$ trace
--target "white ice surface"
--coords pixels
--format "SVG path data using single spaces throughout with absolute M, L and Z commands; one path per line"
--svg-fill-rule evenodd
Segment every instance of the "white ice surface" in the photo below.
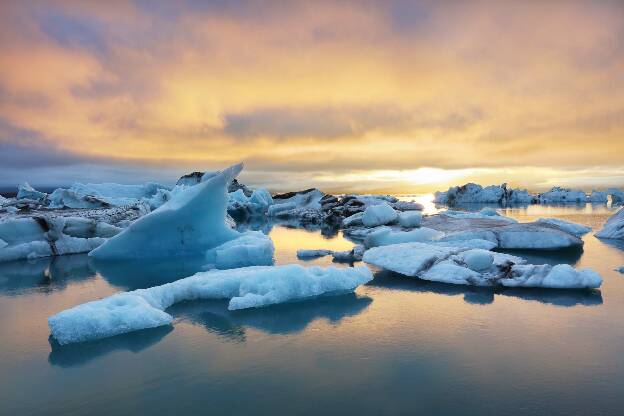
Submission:
M 422 214 L 418 211 L 406 211 L 404 212 L 400 212 L 398 217 L 398 221 L 400 226 L 406 228 L 412 228 L 419 227 L 422 219 Z
M 397 220 L 398 214 L 387 202 L 381 202 L 383 203 L 368 206 L 365 210 L 362 219 L 364 226 L 369 227 L 374 227 L 391 223 Z
M 524 259 L 506 254 L 493 252 L 485 253 L 481 250 L 468 249 L 459 247 L 444 247 L 423 243 L 407 243 L 371 248 L 364 253 L 363 260 L 370 264 L 405 275 L 438 282 L 482 286 L 501 285 L 511 287 L 535 287 L 569 289 L 596 288 L 601 285 L 603 279 L 595 272 L 588 269 L 576 270 L 568 265 L 526 265 Z
M 555 218 L 541 218 L 536 221 L 538 223 L 546 223 L 551 224 L 556 226 L 564 231 L 574 235 L 580 237 L 586 234 L 591 231 L 591 227 L 589 227 L 579 224 Z
M 372 247 L 411 242 L 423 242 L 432 241 L 443 236 L 443 233 L 432 229 L 424 227 L 408 231 L 394 231 L 388 227 L 382 227 L 369 234 L 365 239 L 365 247 Z
M 202 272 L 190 277 L 160 286 L 121 293 L 99 300 L 79 305 L 50 317 L 48 321 L 52 336 L 61 344 L 80 342 L 103 338 L 147 328 L 171 324 L 174 319 L 163 310 L 178 302 L 202 299 L 230 299 L 228 309 L 232 310 L 261 307 L 274 304 L 295 301 L 327 294 L 333 294 L 352 291 L 358 286 L 369 282 L 373 277 L 371 272 L 365 265 L 353 268 L 315 267 L 306 268 L 299 265 L 287 265 L 285 266 L 260 266 L 221 271 Z

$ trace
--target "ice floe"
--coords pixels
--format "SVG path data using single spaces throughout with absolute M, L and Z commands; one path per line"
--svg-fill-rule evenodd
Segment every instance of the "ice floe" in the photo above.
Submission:
M 546 223 L 551 224 L 563 230 L 564 231 L 574 235 L 580 237 L 586 234 L 592 230 L 592 228 L 587 226 L 555 218 L 541 218 L 536 221 L 536 223 Z
M 372 248 L 364 253 L 363 260 L 370 264 L 408 276 L 436 282 L 482 286 L 534 287 L 553 288 L 598 288 L 603 280 L 598 274 L 589 269 L 577 270 L 567 265 L 526 265 L 524 259 L 512 255 L 462 247 L 447 247 L 423 243 L 406 243 Z
M 164 310 L 178 302 L 202 299 L 230 299 L 228 309 L 233 310 L 259 307 L 311 298 L 322 295 L 343 293 L 352 291 L 358 286 L 369 282 L 373 277 L 371 271 L 365 266 L 351 268 L 317 267 L 306 268 L 299 265 L 259 266 L 220 271 L 216 270 L 199 273 L 193 276 L 160 286 L 116 294 L 104 299 L 83 304 L 51 316 L 48 321 L 52 335 L 61 345 L 98 339 L 143 329 L 172 324 L 173 317 Z
M 533 250 L 548 249 L 557 249 L 583 246 L 583 240 L 553 224 L 543 222 L 521 223 L 512 223 L 500 216 L 492 216 L 488 218 L 450 217 L 442 213 L 442 214 L 425 217 L 422 222 L 422 226 L 443 232 L 445 235 L 439 239 L 445 241 L 458 241 L 475 239 L 486 240 L 496 244 L 497 249 L 529 249 Z
M 601 230 L 596 233 L 596 237 L 610 239 L 624 239 L 624 207 L 615 214 L 608 219 L 606 223 Z

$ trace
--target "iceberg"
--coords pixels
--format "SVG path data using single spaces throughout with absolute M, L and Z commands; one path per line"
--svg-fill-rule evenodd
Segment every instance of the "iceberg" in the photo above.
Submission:
M 612 205 L 619 205 L 624 204 L 624 191 L 620 190 L 616 188 L 611 188 L 607 190 L 608 193 L 611 197 L 611 201 Z
M 61 345 L 98 339 L 144 329 L 167 325 L 173 323 L 173 317 L 164 311 L 177 302 L 204 299 L 230 299 L 228 309 L 233 310 L 262 307 L 275 304 L 306 299 L 324 295 L 351 292 L 357 287 L 370 281 L 373 277 L 371 271 L 365 266 L 351 268 L 317 267 L 306 268 L 299 265 L 288 265 L 284 266 L 256 266 L 222 271 L 216 270 L 198 273 L 193 276 L 159 286 L 116 294 L 103 299 L 82 304 L 49 317 L 48 322 L 52 336 Z
M 595 190 L 593 190 L 591 194 L 588 198 L 588 202 L 594 203 L 597 204 L 601 203 L 602 204 L 606 204 L 608 201 L 608 193 Z
M 91 252 L 90 256 L 101 259 L 127 259 L 207 255 L 209 261 L 226 264 L 225 253 L 249 254 L 254 258 L 261 253 L 269 254 L 269 241 L 259 242 L 262 238 L 269 240 L 266 236 L 256 234 L 252 237 L 234 230 L 226 224 L 226 209 L 228 201 L 227 185 L 242 169 L 242 163 L 224 170 L 197 185 L 180 190 L 165 204 L 134 222 L 122 232 Z M 238 241 L 247 248 L 236 249 L 233 243 L 223 246 L 226 243 L 242 237 L 246 238 Z M 261 264 L 267 263 L 269 259 L 263 259 Z M 245 265 L 249 260 L 239 260 Z M 232 260 L 232 264 L 236 264 L 236 260 Z
M 545 265 L 526 265 L 524 259 L 512 255 L 462 247 L 447 247 L 424 243 L 405 243 L 372 248 L 365 252 L 363 258 L 364 262 L 411 277 L 417 277 L 425 280 L 445 283 L 482 286 L 531 287 L 570 289 L 598 288 L 602 282 L 601 276 L 589 269 L 576 270 L 570 266 L 564 264 L 555 266 Z
M 19 200 L 23 200 L 23 199 L 35 201 L 43 203 L 47 196 L 46 193 L 35 190 L 32 186 L 25 182 L 18 187 L 17 198 Z
M 549 191 L 538 195 L 538 199 L 540 203 L 546 204 L 551 203 L 586 203 L 588 199 L 586 193 L 580 190 L 571 189 L 567 188 L 554 187 Z
M 234 218 L 240 220 L 247 220 L 252 217 L 264 216 L 273 202 L 271 195 L 266 189 L 260 188 L 253 191 L 249 197 L 244 193 L 243 189 L 239 189 L 229 194 L 229 199 L 227 211 Z
M 312 223 L 316 224 L 323 221 L 323 216 L 321 212 L 321 199 L 326 195 L 316 188 L 312 188 L 298 192 L 292 192 L 273 196 L 273 204 L 267 209 L 268 216 L 280 219 L 296 219 L 304 223 Z
M 541 218 L 536 221 L 536 223 L 545 223 L 553 225 L 563 230 L 564 231 L 576 236 L 581 237 L 586 234 L 592 230 L 592 228 L 584 225 L 578 224 L 555 218 Z
M 508 189 L 506 183 L 499 186 L 495 185 L 488 186 L 484 188 L 479 184 L 469 183 L 462 186 L 451 187 L 445 192 L 436 192 L 434 195 L 434 202 L 451 206 L 476 203 L 494 203 L 502 205 L 515 204 L 531 204 L 535 198 L 525 190 L 515 189 Z
M 90 208 L 117 207 L 136 204 L 142 202 L 149 204 L 150 208 L 154 209 L 165 203 L 170 197 L 170 189 L 164 185 L 152 182 L 150 182 L 140 185 L 126 185 L 111 183 L 89 184 L 75 183 L 69 188 L 58 188 L 49 195 L 49 204 L 50 208 Z
M 363 215 L 362 220 L 364 226 L 369 227 L 374 227 L 391 223 L 395 222 L 397 220 L 398 216 L 397 212 L 388 204 L 385 202 L 375 205 L 371 205 L 366 208 Z
M 600 231 L 595 234 L 596 237 L 608 239 L 624 239 L 624 207 L 615 214 L 608 219 L 606 223 Z
M 51 256 L 88 252 L 101 245 L 107 239 L 121 230 L 117 227 L 91 219 L 78 217 L 62 217 L 39 216 L 35 217 L 29 217 L 7 218 L 0 221 L 0 262 L 22 259 L 32 259 Z

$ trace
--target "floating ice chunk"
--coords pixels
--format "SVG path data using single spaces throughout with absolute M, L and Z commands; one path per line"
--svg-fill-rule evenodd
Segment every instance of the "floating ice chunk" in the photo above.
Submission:
M 302 224 L 318 224 L 323 221 L 324 215 L 321 209 L 322 208 L 321 201 L 326 195 L 318 189 L 313 188 L 298 192 L 290 192 L 285 194 L 275 195 L 273 198 L 273 204 L 268 209 L 267 216 L 277 218 L 283 220 L 295 220 Z
M 174 195 L 172 199 L 154 211 L 140 218 L 119 234 L 89 254 L 97 258 L 124 259 L 194 255 L 201 254 L 222 244 L 239 237 L 241 234 L 227 226 L 225 221 L 228 198 L 226 190 L 227 185 L 242 169 L 242 163 L 226 169 L 208 180 L 197 185 L 189 187 Z
M 364 214 L 364 212 L 359 212 L 343 219 L 342 222 L 343 227 L 347 228 L 348 227 L 359 225 L 363 225 L 363 221 L 362 221 Z
M 506 183 L 499 186 L 493 185 L 485 187 L 473 183 L 469 183 L 462 186 L 457 186 L 449 188 L 446 192 L 436 192 L 434 198 L 434 202 L 444 204 L 451 206 L 457 205 L 477 203 L 496 203 L 504 205 L 509 204 L 528 204 L 532 202 L 534 197 L 525 190 L 515 189 L 508 189 Z
M 443 212 L 442 215 L 454 218 L 468 218 L 479 219 L 483 218 L 487 219 L 492 218 L 510 223 L 517 223 L 518 221 L 512 218 L 500 215 L 497 211 L 491 208 L 487 207 L 478 212 L 472 212 L 460 211 L 448 210 Z
M 0 238 L 4 243 L 0 249 L 0 261 L 9 261 L 21 259 L 30 259 L 58 255 L 88 252 L 102 244 L 105 240 L 105 236 L 109 235 L 113 230 L 95 221 L 77 217 L 41 217 L 8 218 L 0 221 Z
M 619 268 L 615 270 L 621 273 L 624 274 L 624 266 L 619 267 L 621 268 Z
M 608 193 L 611 197 L 611 201 L 613 205 L 619 205 L 624 204 L 624 191 L 620 190 L 616 188 L 611 188 L 607 190 Z
M 591 227 L 589 227 L 579 224 L 574 223 L 555 218 L 541 218 L 536 221 L 538 223 L 546 223 L 554 225 L 564 231 L 574 235 L 580 237 L 586 234 L 591 231 Z
M 374 227 L 391 223 L 397 220 L 398 214 L 388 203 L 384 202 L 379 204 L 367 207 L 362 218 L 363 226 L 370 227 Z
M 624 239 L 624 207 L 615 214 L 609 218 L 603 228 L 598 232 L 595 235 L 600 238 L 615 239 Z
M 599 204 L 597 203 L 602 203 L 606 204 L 608 201 L 608 193 L 595 190 L 593 190 L 591 194 L 588 198 L 588 202 L 594 203 Z
M 285 266 L 260 266 L 220 271 L 202 272 L 190 277 L 160 286 L 117 294 L 104 299 L 83 304 L 51 316 L 48 321 L 52 336 L 61 344 L 80 342 L 103 338 L 147 328 L 171 324 L 173 319 L 164 310 L 174 304 L 182 301 L 204 299 L 230 299 L 228 309 L 232 310 L 258 307 L 310 298 L 326 294 L 334 294 L 352 291 L 358 286 L 372 280 L 372 273 L 365 265 L 353 268 L 313 267 L 307 268 L 297 265 Z
M 365 239 L 365 247 L 372 247 L 411 242 L 426 242 L 434 240 L 441 237 L 444 233 L 428 228 L 424 227 L 408 231 L 393 231 L 387 227 L 383 227 L 369 234 Z
M 266 235 L 258 231 L 248 231 L 233 240 L 228 241 L 213 249 L 208 250 L 206 254 L 207 262 L 218 269 L 228 269 L 258 265 L 259 266 L 267 266 L 273 264 L 274 246 L 272 240 Z
M 362 260 L 363 255 L 365 251 L 365 247 L 361 245 L 356 245 L 353 249 L 345 251 L 332 252 L 333 262 L 342 262 L 351 263 Z
M 24 199 L 36 201 L 42 201 L 46 198 L 47 194 L 36 190 L 30 185 L 26 182 L 18 186 L 17 199 L 21 200 Z
M 363 261 L 370 264 L 408 276 L 416 276 L 421 272 L 428 270 L 433 264 L 452 255 L 465 250 L 458 247 L 446 247 L 414 242 L 415 243 L 406 243 L 389 245 L 371 248 L 364 252 Z
M 512 269 L 511 277 L 501 279 L 498 283 L 508 287 L 535 287 L 565 289 L 598 288 L 602 284 L 602 279 L 599 274 L 590 269 L 584 269 L 576 270 L 568 264 L 560 264 L 555 266 L 545 265 L 515 265 Z
M 140 202 L 146 202 L 153 209 L 157 208 L 167 201 L 170 197 L 170 189 L 164 185 L 156 183 L 150 182 L 139 185 L 127 185 L 111 183 L 87 184 L 79 183 L 75 183 L 69 188 L 57 188 L 49 197 L 51 208 L 95 208 L 134 205 Z
M 483 286 L 501 285 L 511 287 L 535 287 L 568 289 L 595 288 L 601 286 L 602 280 L 597 273 L 588 269 L 576 270 L 568 265 L 551 266 L 547 265 L 525 265 L 526 261 L 521 258 L 501 253 L 490 252 L 487 259 L 484 253 L 459 247 L 444 247 L 422 243 L 408 243 L 372 248 L 365 252 L 363 259 L 367 263 L 408 276 L 439 282 Z
M 468 251 L 464 253 L 463 258 L 466 264 L 471 270 L 478 271 L 487 270 L 492 266 L 493 262 L 493 256 L 489 251 L 481 249 L 474 249 Z
M 399 225 L 405 228 L 412 228 L 419 227 L 422 219 L 422 214 L 418 211 L 407 211 L 403 212 L 400 212 L 398 217 Z
M 253 191 L 250 196 L 247 196 L 242 188 L 230 193 L 229 192 L 228 212 L 235 218 L 241 220 L 245 220 L 251 217 L 255 217 L 265 215 L 270 207 L 274 203 L 270 193 L 265 189 L 260 188 Z
M 574 247 L 582 247 L 583 241 L 576 236 L 562 230 L 558 227 L 543 223 L 524 223 L 522 224 L 510 224 L 510 225 L 493 229 L 498 239 L 498 248 L 505 249 L 556 249 Z
M 299 259 L 310 259 L 327 256 L 332 254 L 333 252 L 332 250 L 322 249 L 299 249 L 296 254 Z
M 553 187 L 550 191 L 544 193 L 539 195 L 538 198 L 540 203 L 583 203 L 587 202 L 587 197 L 585 193 L 581 190 L 568 189 L 568 188 Z

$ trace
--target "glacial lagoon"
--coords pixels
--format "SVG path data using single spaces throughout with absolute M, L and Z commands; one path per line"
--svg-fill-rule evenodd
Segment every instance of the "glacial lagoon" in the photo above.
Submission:
M 376 269 L 374 280 L 349 294 L 243 311 L 227 311 L 227 301 L 186 302 L 167 309 L 175 318 L 174 326 L 146 330 L 93 342 L 61 346 L 49 338 L 47 317 L 67 308 L 121 291 L 151 286 L 191 275 L 200 265 L 168 259 L 156 264 L 122 267 L 95 263 L 85 254 L 0 264 L 0 414 L 59 414 L 318 414 L 407 414 L 432 413 L 449 415 L 516 414 L 555 415 L 586 414 L 617 415 L 624 405 L 624 361 L 624 275 L 613 270 L 624 264 L 624 245 L 596 239 L 591 232 L 584 237 L 584 250 L 522 253 L 531 263 L 563 263 L 595 269 L 605 279 L 600 290 L 584 291 L 478 288 L 432 283 Z M 291 228 L 276 224 L 261 224 L 252 226 L 268 233 L 274 242 L 276 264 L 332 265 L 331 256 L 304 262 L 296 258 L 297 248 L 347 250 L 354 245 L 340 234 Z M 551 216 L 589 226 L 596 232 L 616 209 L 603 205 L 538 205 L 501 209 L 501 213 L 524 222 Z M 439 209 L 424 197 L 416 198 L 425 205 L 425 213 L 434 213 Z M 462 208 L 477 210 L 483 206 Z

